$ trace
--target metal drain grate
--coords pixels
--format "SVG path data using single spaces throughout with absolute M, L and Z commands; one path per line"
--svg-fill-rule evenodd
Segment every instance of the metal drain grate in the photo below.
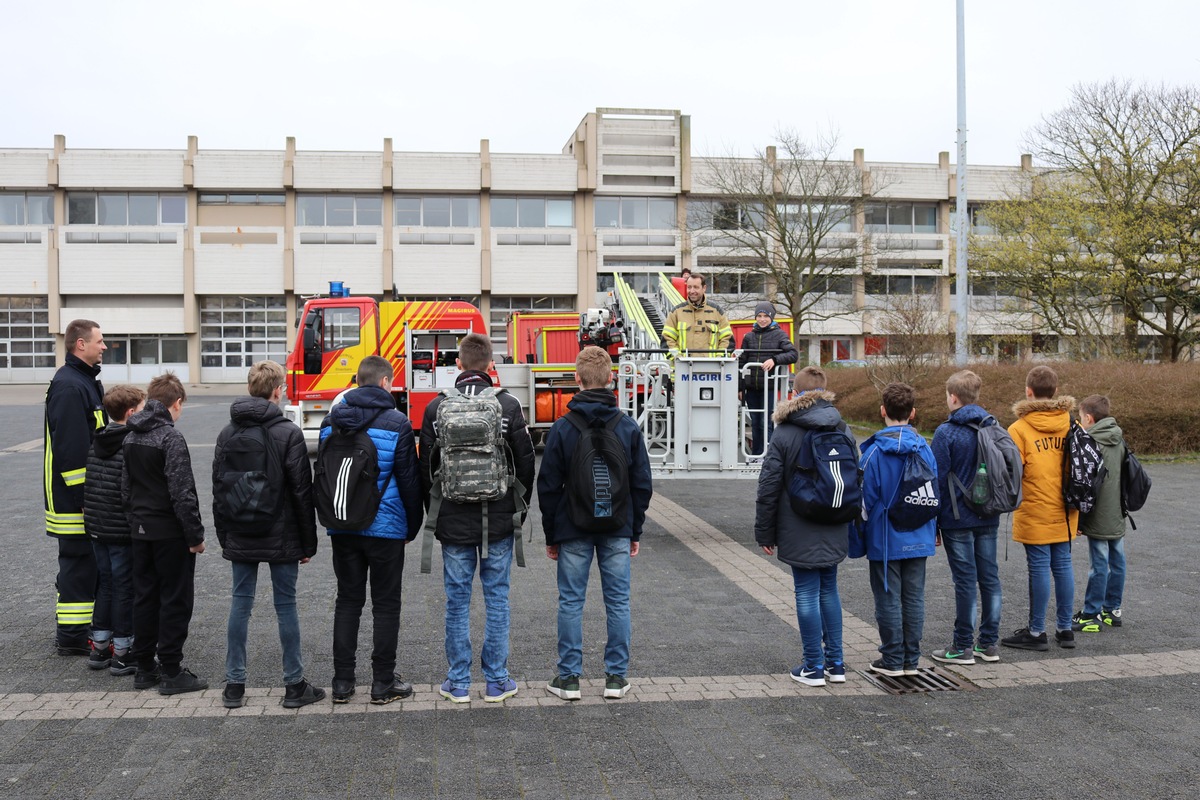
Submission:
M 975 691 L 978 687 L 966 680 L 936 667 L 921 667 L 916 675 L 897 677 L 890 677 L 877 674 L 868 670 L 860 670 L 859 673 L 875 686 L 892 695 L 931 692 L 962 691 Z

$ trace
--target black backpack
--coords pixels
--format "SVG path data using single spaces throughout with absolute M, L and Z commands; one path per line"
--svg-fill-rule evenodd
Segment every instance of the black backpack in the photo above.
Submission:
M 576 411 L 570 411 L 564 416 L 580 433 L 572 456 L 565 486 L 568 516 L 573 525 L 585 532 L 600 535 L 614 533 L 629 523 L 630 492 L 629 463 L 626 448 L 614 431 L 622 420 L 623 414 L 614 414 L 606 421 L 591 419 Z
M 1062 488 L 1065 505 L 1069 508 L 1076 508 L 1082 513 L 1088 513 L 1094 508 L 1098 493 L 1107 475 L 1107 468 L 1104 463 L 1102 451 L 1095 439 L 1073 420 L 1063 445 L 1063 473 Z
M 352 432 L 332 424 L 328 435 L 320 441 L 314 469 L 314 502 L 320 523 L 326 527 L 337 530 L 359 531 L 368 529 L 374 522 L 382 497 L 378 482 L 380 472 L 377 449 L 367 430 L 374 417 L 363 428 Z
M 888 518 L 896 531 L 914 531 L 937 517 L 940 509 L 940 501 L 937 485 L 936 473 L 918 452 L 911 452 L 906 455 L 902 475 L 887 512 Z
M 266 536 L 282 511 L 285 475 L 279 454 L 266 427 L 257 423 L 237 427 L 224 444 L 213 465 L 213 516 L 227 531 L 249 536 Z
M 1126 442 L 1124 447 L 1120 478 L 1121 502 L 1122 513 L 1129 518 L 1133 529 L 1136 530 L 1136 526 L 1129 514 L 1142 508 L 1147 500 L 1152 483 L 1150 478 Z
M 861 486 L 862 473 L 858 464 L 858 446 L 851 435 L 840 429 L 812 429 L 806 433 L 787 485 L 787 492 L 792 509 L 797 515 L 821 524 L 836 524 L 850 522 L 860 516 L 863 498 Z

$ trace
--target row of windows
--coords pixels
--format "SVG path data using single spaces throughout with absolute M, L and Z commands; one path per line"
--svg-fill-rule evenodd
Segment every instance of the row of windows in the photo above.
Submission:
M 129 226 L 186 225 L 186 199 L 184 195 L 144 193 L 82 193 L 72 192 L 67 194 L 67 222 L 71 225 Z
M 53 204 L 52 194 L 15 192 L 17 193 L 0 193 L 0 225 L 54 225 Z

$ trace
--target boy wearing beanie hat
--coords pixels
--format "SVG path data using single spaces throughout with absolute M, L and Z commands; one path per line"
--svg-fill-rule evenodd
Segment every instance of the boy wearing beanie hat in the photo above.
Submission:
M 775 406 L 776 398 L 772 383 L 766 378 L 779 367 L 785 367 L 796 362 L 799 354 L 786 332 L 774 321 L 776 311 L 774 305 L 766 300 L 755 304 L 755 326 L 745 334 L 741 343 L 742 354 L 739 359 L 739 368 L 749 363 L 761 363 L 762 367 L 753 367 L 742 374 L 742 401 L 749 408 L 752 425 L 751 457 L 762 457 L 774 427 L 771 417 Z

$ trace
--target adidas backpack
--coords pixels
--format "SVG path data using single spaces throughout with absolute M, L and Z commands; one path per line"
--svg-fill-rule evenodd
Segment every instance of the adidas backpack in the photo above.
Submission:
M 861 471 L 858 466 L 857 444 L 850 434 L 840 429 L 812 429 L 806 433 L 787 485 L 787 491 L 793 511 L 800 516 L 821 524 L 848 523 L 860 515 L 863 498 L 861 486 Z
M 628 457 L 625 446 L 614 433 L 624 414 L 615 413 L 606 421 L 588 420 L 579 411 L 571 411 L 564 416 L 579 432 L 579 438 L 572 457 L 566 479 L 565 492 L 568 516 L 574 526 L 587 533 L 604 535 L 617 531 L 629 523 L 630 485 Z
M 285 477 L 279 454 L 266 428 L 262 425 L 252 424 L 237 427 L 225 442 L 213 465 L 213 517 L 228 531 L 248 536 L 266 536 L 281 512 Z
M 921 456 L 920 452 L 910 452 L 905 457 L 902 475 L 887 512 L 888 519 L 896 531 L 914 531 L 937 517 L 940 509 L 940 504 L 935 471 Z
M 326 527 L 337 530 L 359 531 L 368 529 L 374 522 L 382 497 L 378 482 L 380 472 L 376 447 L 367 430 L 377 414 L 360 429 L 352 432 L 332 424 L 328 433 L 320 442 L 314 469 L 314 502 L 320 523 Z
M 1062 488 L 1065 505 L 1069 508 L 1076 508 L 1082 513 L 1089 513 L 1094 507 L 1099 490 L 1107 476 L 1107 471 L 1100 448 L 1095 439 L 1080 426 L 1077 421 L 1072 421 L 1063 445 L 1063 473 Z
M 978 463 L 972 484 L 967 487 L 952 470 L 947 479 L 952 511 L 955 519 L 961 519 L 957 497 L 959 493 L 973 513 L 980 517 L 991 517 L 1014 511 L 1021 504 L 1023 470 L 1020 452 L 1009 433 L 989 415 L 979 422 L 966 423 L 976 432 L 976 459 Z M 991 425 L 984 424 L 989 420 L 993 421 Z

